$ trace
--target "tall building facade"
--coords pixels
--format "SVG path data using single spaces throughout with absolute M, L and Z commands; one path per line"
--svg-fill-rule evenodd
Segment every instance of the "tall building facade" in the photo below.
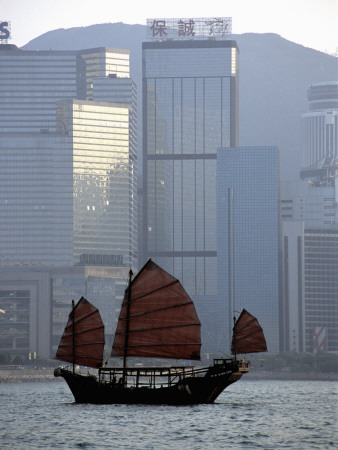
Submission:
M 286 351 L 305 352 L 305 306 L 304 283 L 304 221 L 300 220 L 296 220 L 282 219 L 281 226 L 281 251 L 283 256 L 282 260 L 281 275 L 281 282 L 283 294 L 283 301 L 281 302 L 280 325 L 280 331 L 281 341 L 280 346 L 282 351 Z
M 66 137 L 52 133 L 12 133 L 0 132 L 0 203 L 1 207 L 0 224 L 0 268 L 15 267 L 47 267 L 70 266 L 73 262 L 73 243 L 72 226 L 73 220 L 72 153 L 69 149 L 71 144 L 70 136 Z
M 329 167 L 338 157 L 338 81 L 324 82 L 314 84 L 309 86 L 308 93 L 309 111 L 301 115 L 302 129 L 303 159 L 303 167 L 315 169 Z
M 163 267 L 180 279 L 188 293 L 194 297 L 198 312 L 205 330 L 211 328 L 207 317 L 212 314 L 213 299 L 217 292 L 216 200 L 216 163 L 218 147 L 236 146 L 238 142 L 238 50 L 236 42 L 229 40 L 171 40 L 143 43 L 143 185 L 144 201 L 143 218 L 144 222 L 143 249 L 144 259 L 152 257 Z
M 0 201 L 6 214 L 1 215 L 0 263 L 3 267 L 23 265 L 57 267 L 79 263 L 81 255 L 118 255 L 123 257 L 123 263 L 136 268 L 137 254 L 137 215 L 136 200 L 136 122 L 135 85 L 129 77 L 129 51 L 103 48 L 99 48 L 80 51 L 22 51 L 12 46 L 0 45 L 1 66 L 0 71 L 0 99 L 3 106 L 0 113 L 0 134 L 1 182 Z M 121 249 L 112 248 L 112 240 L 121 243 Z M 119 232 L 112 223 L 120 220 Z M 112 86 L 109 75 L 118 80 Z M 120 77 L 124 84 L 124 89 L 118 86 Z M 110 103 L 102 102 L 104 95 Z
M 323 180 L 316 170 L 316 176 L 312 180 L 281 184 L 281 204 L 282 238 L 283 272 L 282 282 L 283 288 L 283 315 L 282 324 L 283 332 L 282 349 L 311 352 L 322 351 L 338 352 L 338 221 L 337 192 L 335 187 L 338 183 L 336 178 Z M 330 185 L 333 179 L 334 186 Z
M 338 227 L 331 230 L 309 229 L 305 229 L 304 244 L 304 271 L 305 275 L 304 292 L 305 314 L 305 345 L 306 351 L 310 352 L 325 351 L 338 353 L 338 238 Z
M 263 328 L 269 352 L 278 354 L 279 348 L 279 152 L 277 147 L 238 147 L 229 149 L 223 148 L 219 149 L 217 155 L 217 226 L 219 311 L 223 311 L 220 315 L 227 340 L 226 346 L 231 345 L 233 316 L 244 308 L 257 317 Z
M 0 348 L 5 351 L 26 353 L 30 350 L 46 357 L 57 336 L 59 323 L 67 318 L 74 285 L 85 286 L 92 302 L 99 302 L 103 310 L 108 310 L 108 297 L 103 293 L 114 292 L 115 298 L 109 300 L 114 310 L 114 299 L 121 299 L 128 269 L 137 267 L 137 257 L 136 88 L 129 76 L 129 50 L 98 48 L 79 51 L 23 51 L 14 46 L 0 45 L 0 99 L 3 106 L 0 113 L 0 206 L 3 212 L 0 216 L 0 308 L 6 312 L 0 315 L 1 325 L 13 330 L 11 339 L 0 336 Z M 21 307 L 24 297 L 28 321 L 25 339 L 18 340 L 15 335 L 22 327 L 22 315 L 16 313 L 15 301 Z M 69 286 L 61 302 L 57 290 L 58 285 Z M 106 289 L 110 280 L 116 289 Z M 39 294 L 47 291 L 42 304 Z M 44 331 L 38 337 L 37 328 Z M 59 276 L 64 273 L 64 282 Z
M 69 142 L 68 151 L 72 156 L 72 196 L 73 218 L 72 222 L 73 250 L 73 263 L 85 265 L 95 264 L 108 265 L 112 263 L 137 268 L 137 255 L 136 148 L 132 144 L 136 142 L 131 135 L 132 116 L 129 105 L 122 104 L 75 100 L 65 100 L 57 103 L 57 119 L 59 132 L 65 136 L 65 140 Z
M 129 60 L 129 51 L 109 48 L 97 48 L 80 51 L 23 51 L 12 45 L 0 45 L 0 56 L 1 60 L 0 77 L 1 81 L 0 96 L 2 107 L 0 113 L 0 132 L 15 132 L 19 133 L 32 132 L 44 133 L 49 132 L 55 132 L 56 125 L 55 118 L 55 105 L 58 100 L 70 99 L 93 100 L 93 81 L 99 77 L 107 77 L 111 74 L 115 74 L 120 77 L 130 77 Z
M 283 349 L 310 352 L 324 351 L 338 352 L 338 285 L 337 281 L 338 267 L 338 207 L 338 81 L 315 83 L 308 88 L 309 111 L 301 115 L 303 154 L 303 166 L 300 173 L 302 180 L 292 183 L 283 183 L 281 189 L 282 251 L 283 259 L 283 321 L 285 325 L 283 331 Z

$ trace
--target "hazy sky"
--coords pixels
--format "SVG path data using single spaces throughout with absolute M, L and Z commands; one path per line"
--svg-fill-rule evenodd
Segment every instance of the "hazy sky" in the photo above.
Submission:
M 67 28 L 92 25 L 94 24 L 123 22 L 129 24 L 146 24 L 146 18 L 182 18 L 215 17 L 232 17 L 232 30 L 235 35 L 247 32 L 264 33 L 271 32 L 276 33 L 291 41 L 331 54 L 336 52 L 338 45 L 338 0 L 234 0 L 230 1 L 210 0 L 195 2 L 176 0 L 163 1 L 143 0 L 0 0 L 0 21 L 10 21 L 12 33 L 11 43 L 21 46 L 38 36 L 48 31 L 60 28 Z

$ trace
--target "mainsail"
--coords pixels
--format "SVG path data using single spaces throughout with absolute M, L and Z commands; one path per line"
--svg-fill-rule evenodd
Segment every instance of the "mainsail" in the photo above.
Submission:
M 82 296 L 71 312 L 56 354 L 56 359 L 76 364 L 97 368 L 102 366 L 103 359 L 104 339 L 104 326 L 98 309 L 89 302 Z
M 232 343 L 231 350 L 232 354 L 239 354 L 259 352 L 263 352 L 267 351 L 266 341 L 264 335 L 263 331 L 257 319 L 244 309 L 243 310 L 236 322 L 234 326 Z
M 196 360 L 200 358 L 201 341 L 200 336 L 200 323 L 194 305 L 192 301 L 178 280 L 161 268 L 150 259 L 130 284 L 126 291 L 119 318 L 111 355 L 127 357 L 131 356 L 188 359 Z

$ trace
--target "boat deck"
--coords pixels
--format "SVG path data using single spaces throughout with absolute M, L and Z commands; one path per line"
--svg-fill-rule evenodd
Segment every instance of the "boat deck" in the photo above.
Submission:
M 171 386 L 179 382 L 184 379 L 209 376 L 213 376 L 227 370 L 233 370 L 234 364 L 238 364 L 232 359 L 216 359 L 212 367 L 207 367 L 197 368 L 193 366 L 143 367 L 103 367 L 99 369 L 99 381 L 104 383 L 119 384 L 126 386 L 131 386 L 138 387 L 145 386 L 149 387 L 164 386 Z

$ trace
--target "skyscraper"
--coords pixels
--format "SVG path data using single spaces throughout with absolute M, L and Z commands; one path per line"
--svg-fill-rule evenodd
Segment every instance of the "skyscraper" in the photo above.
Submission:
M 278 353 L 279 349 L 279 195 L 279 152 L 277 147 L 265 147 L 252 147 L 222 148 L 217 151 L 217 225 L 219 290 L 218 310 L 221 318 L 228 345 L 232 335 L 233 319 L 235 312 L 245 308 L 257 317 L 263 328 L 269 352 Z
M 13 352 L 26 352 L 30 350 L 48 356 L 52 331 L 51 323 L 54 319 L 58 324 L 68 316 L 72 292 L 81 291 L 94 296 L 90 299 L 107 310 L 108 293 L 115 295 L 110 302 L 121 298 L 128 269 L 137 265 L 136 134 L 136 120 L 135 85 L 129 77 L 129 50 L 98 48 L 79 51 L 23 51 L 14 46 L 0 45 L 0 99 L 3 106 L 0 112 L 0 204 L 3 213 L 0 217 L 0 268 L 0 303 L 6 304 L 6 314 L 0 317 L 4 329 L 16 330 L 9 339 L 0 340 L 0 348 Z M 15 303 L 9 308 L 12 297 L 20 306 L 24 297 L 26 317 L 15 313 Z M 25 339 L 17 339 L 16 334 L 29 317 Z M 106 289 L 110 278 L 114 287 Z
M 291 350 L 309 352 L 325 351 L 338 352 L 338 316 L 337 307 L 338 281 L 337 277 L 338 269 L 338 230 L 336 225 L 330 229 L 313 227 L 305 220 L 289 220 L 282 220 L 283 285 L 283 311 L 281 316 L 282 336 L 282 349 L 287 351 Z
M 0 264 L 6 267 L 23 265 L 57 267 L 79 263 L 81 258 L 89 263 L 94 257 L 104 265 L 104 256 L 118 255 L 125 265 L 136 267 L 137 253 L 136 231 L 137 227 L 136 202 L 136 121 L 135 85 L 129 77 L 129 51 L 101 48 L 78 51 L 24 51 L 1 44 L 0 49 L 1 65 L 0 69 L 1 89 L 0 134 L 1 182 L 0 202 L 6 212 L 0 219 L 1 232 L 0 243 L 1 255 Z
M 303 180 L 295 183 L 283 183 L 281 189 L 281 201 L 283 272 L 283 286 L 284 330 L 283 345 L 285 350 L 296 350 L 309 352 L 324 351 L 338 352 L 338 284 L 337 280 L 338 266 L 338 210 L 337 206 L 338 192 L 338 81 L 316 83 L 308 87 L 309 111 L 301 115 L 302 130 L 303 166 L 300 174 Z
M 70 99 L 93 100 L 93 80 L 100 77 L 107 77 L 111 74 L 115 74 L 119 77 L 129 77 L 129 51 L 125 50 L 105 48 L 98 48 L 76 51 L 30 51 L 22 50 L 12 45 L 0 45 L 0 54 L 1 64 L 0 73 L 1 85 L 0 96 L 2 107 L 0 113 L 0 132 L 15 132 L 19 133 L 34 132 L 43 133 L 55 131 L 55 105 L 58 100 Z
M 324 82 L 314 84 L 309 86 L 308 91 L 309 111 L 301 115 L 302 127 L 303 161 L 303 168 L 314 169 L 322 168 L 334 163 L 334 159 L 338 157 L 338 81 Z
M 209 328 L 207 317 L 211 314 L 213 297 L 217 292 L 216 204 L 216 160 L 218 147 L 236 146 L 238 142 L 238 50 L 236 42 L 230 40 L 204 39 L 197 36 L 191 40 L 163 40 L 143 43 L 143 138 L 144 248 L 144 258 L 153 257 L 160 265 L 180 279 L 188 293 L 193 296 L 205 331 Z

